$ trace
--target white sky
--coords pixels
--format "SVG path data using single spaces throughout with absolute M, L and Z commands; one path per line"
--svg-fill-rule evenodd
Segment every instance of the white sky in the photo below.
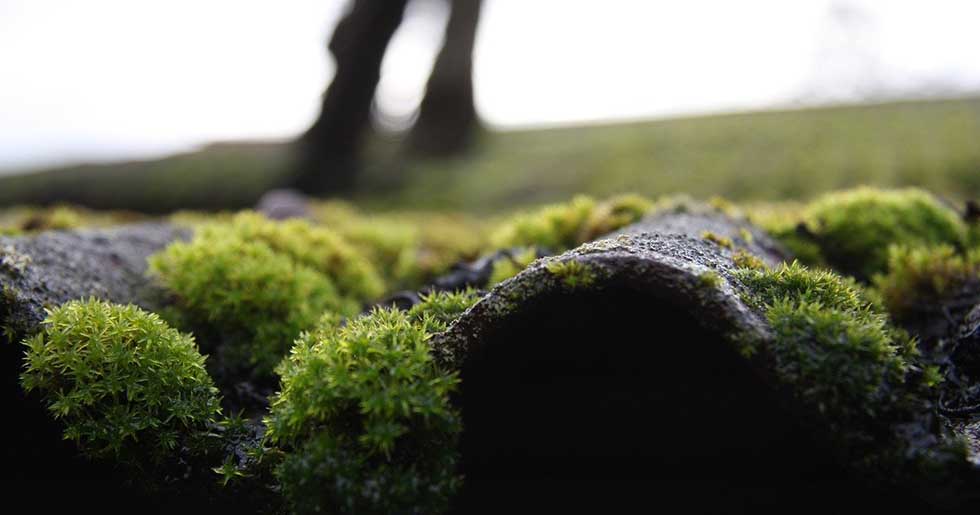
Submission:
M 499 128 L 756 108 L 799 101 L 814 102 L 854 99 L 855 95 L 898 94 L 927 86 L 935 91 L 980 90 L 980 28 L 980 2 L 973 0 L 889 1 L 800 0 L 486 0 L 475 56 L 476 106 L 486 121 Z M 165 2 L 126 0 L 0 0 L 0 169 L 22 168 L 82 159 L 106 159 L 168 153 L 215 140 L 292 137 L 311 122 L 332 69 L 325 51 L 327 37 L 344 6 L 344 0 L 169 0 Z M 384 63 L 378 105 L 395 119 L 409 117 L 419 99 L 440 38 L 446 13 L 435 0 L 425 0 L 410 11 Z M 850 12 L 848 24 L 832 23 L 831 12 Z

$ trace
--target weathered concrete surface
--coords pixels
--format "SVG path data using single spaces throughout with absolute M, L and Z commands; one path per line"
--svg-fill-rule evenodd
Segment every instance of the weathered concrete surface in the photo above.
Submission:
M 161 291 L 153 287 L 145 275 L 147 257 L 163 248 L 173 240 L 189 236 L 189 231 L 169 224 L 147 223 L 100 230 L 52 231 L 33 236 L 16 238 L 0 238 L 0 327 L 8 327 L 6 338 L 19 338 L 33 331 L 45 316 L 44 309 L 74 299 L 93 297 L 121 303 L 133 303 L 148 309 L 157 307 L 162 297 Z
M 773 265 L 789 257 L 785 250 L 758 228 L 744 221 L 726 217 L 705 208 L 700 210 L 684 211 L 667 211 L 655 214 L 642 221 L 600 238 L 607 239 L 623 234 L 639 234 L 646 233 L 664 235 L 683 235 L 700 238 L 702 233 L 709 232 L 732 241 L 735 246 L 761 258 L 768 264 Z M 495 262 L 511 258 L 527 250 L 523 248 L 500 249 L 469 263 L 459 263 L 449 272 L 435 280 L 431 286 L 423 291 L 439 291 L 456 290 L 468 287 L 480 289 L 487 287 Z M 401 305 L 411 300 L 403 298 L 409 292 L 399 292 L 396 299 L 384 303 Z M 554 254 L 547 249 L 536 248 L 537 258 L 545 257 Z
M 487 342 L 482 333 L 518 310 L 525 309 L 538 298 L 569 289 L 560 277 L 548 270 L 562 263 L 579 262 L 595 274 L 595 281 L 587 288 L 599 292 L 623 288 L 651 292 L 667 302 L 701 313 L 703 323 L 722 334 L 740 334 L 746 332 L 755 337 L 768 338 L 770 330 L 763 319 L 744 304 L 735 286 L 733 254 L 740 250 L 747 251 L 773 266 L 789 255 L 765 233 L 745 222 L 716 213 L 682 213 L 658 214 L 598 240 L 581 246 L 559 256 L 536 262 L 514 278 L 503 282 L 459 319 L 450 331 L 436 337 L 434 348 L 443 362 L 452 367 L 462 366 L 466 358 Z M 705 287 L 701 280 L 702 273 L 718 273 L 722 280 L 717 288 Z M 732 240 L 733 248 L 727 248 L 703 237 L 705 230 Z
M 703 241 L 705 233 L 711 233 L 730 240 L 737 249 L 741 249 L 762 259 L 770 265 L 775 265 L 792 257 L 784 248 L 759 228 L 746 221 L 725 216 L 716 211 L 692 208 L 686 211 L 668 211 L 655 214 L 635 224 L 626 227 L 602 239 L 608 239 L 622 234 L 639 236 L 646 235 L 680 235 Z M 730 260 L 729 256 L 721 261 Z

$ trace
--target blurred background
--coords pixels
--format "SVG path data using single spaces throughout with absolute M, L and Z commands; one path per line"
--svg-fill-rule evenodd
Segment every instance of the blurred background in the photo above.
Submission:
M 0 206 L 62 203 L 150 212 L 247 207 L 272 188 L 291 187 L 316 196 L 348 198 L 374 208 L 426 207 L 484 211 L 567 198 L 575 193 L 722 196 L 737 200 L 799 200 L 827 190 L 863 184 L 923 186 L 955 200 L 980 196 L 980 35 L 980 3 L 972 0 L 800 0 L 796 1 L 460 0 L 175 0 L 149 3 L 120 0 L 0 0 Z

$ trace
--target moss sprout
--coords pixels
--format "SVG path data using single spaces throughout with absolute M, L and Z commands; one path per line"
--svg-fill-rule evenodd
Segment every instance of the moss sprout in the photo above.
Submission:
M 591 241 L 599 237 L 636 222 L 654 209 L 654 203 L 642 196 L 634 194 L 625 194 L 615 196 L 597 204 L 585 225 L 580 236 L 579 243 Z
M 133 306 L 116 305 L 92 299 L 85 301 L 71 301 L 50 311 L 39 334 L 24 341 L 26 348 L 21 384 L 27 392 L 39 392 L 49 412 L 64 424 L 64 437 L 76 442 L 87 455 L 98 458 L 113 458 L 134 466 L 162 461 L 184 443 L 189 434 L 203 430 L 219 413 L 219 401 L 216 390 L 204 367 L 205 357 L 200 354 L 193 338 L 170 327 L 158 317 Z
M 740 249 L 733 253 L 733 261 L 736 267 L 757 270 L 763 270 L 767 268 L 766 264 L 758 257 L 744 250 Z
M 450 497 L 458 488 L 456 443 L 461 428 L 459 415 L 449 405 L 449 395 L 459 382 L 455 374 L 444 372 L 434 365 L 428 346 L 429 333 L 408 314 L 395 310 L 377 309 L 366 315 L 351 320 L 341 328 L 332 320 L 300 336 L 289 357 L 280 364 L 281 390 L 271 401 L 270 414 L 266 420 L 269 439 L 287 451 L 277 473 L 285 496 L 296 512 L 389 513 L 438 513 L 446 510 Z M 454 303 L 442 296 L 440 301 L 428 300 L 430 314 L 416 313 L 430 321 Z
M 704 231 L 701 235 L 702 239 L 713 243 L 719 246 L 730 250 L 734 248 L 734 244 L 730 238 L 722 236 L 710 231 Z
M 710 208 L 717 212 L 733 218 L 742 218 L 742 213 L 738 206 L 729 200 L 723 197 L 715 195 L 708 199 L 707 204 Z
M 537 246 L 554 251 L 566 250 L 579 244 L 579 235 L 595 209 L 596 203 L 592 198 L 585 196 L 577 196 L 567 203 L 546 206 L 534 212 L 518 215 L 491 235 L 491 243 L 496 248 L 507 248 L 517 246 Z
M 360 303 L 341 295 L 327 276 L 274 250 L 260 240 L 244 240 L 234 235 L 210 230 L 198 233 L 191 242 L 175 242 L 149 260 L 151 270 L 176 297 L 178 306 L 195 327 L 200 326 L 222 337 L 227 344 L 227 357 L 242 367 L 254 367 L 261 375 L 270 373 L 300 332 L 313 326 L 324 310 L 347 314 L 359 312 Z
M 742 227 L 739 231 L 739 235 L 742 240 L 747 244 L 753 243 L 754 239 L 752 232 Z
M 79 227 L 83 225 L 83 217 L 78 211 L 66 206 L 58 206 L 53 208 L 46 213 L 46 217 L 42 224 L 44 230 L 61 230 Z
M 596 278 L 595 272 L 589 265 L 573 260 L 567 261 L 555 261 L 549 262 L 546 266 L 547 271 L 560 280 L 565 285 L 570 288 L 587 287 L 593 284 Z
M 890 312 L 900 319 L 914 311 L 929 308 L 935 309 L 956 302 L 963 296 L 972 305 L 975 301 L 976 290 L 980 283 L 980 248 L 961 254 L 948 244 L 933 247 L 915 248 L 896 246 L 889 248 L 887 274 L 875 275 L 873 283 L 881 293 Z
M 859 188 L 852 190 L 825 195 L 808 206 L 803 214 L 804 224 L 811 240 L 818 244 L 825 259 L 834 268 L 862 279 L 870 279 L 874 274 L 885 272 L 887 268 L 889 247 L 898 244 L 912 247 L 945 244 L 960 248 L 965 247 L 967 236 L 966 226 L 957 213 L 941 203 L 929 194 L 917 189 L 891 190 L 878 190 L 870 188 Z
M 27 234 L 51 230 L 66 230 L 87 227 L 104 227 L 143 219 L 146 215 L 125 211 L 97 211 L 75 206 L 61 204 L 48 207 L 16 206 L 0 209 L 0 235 L 16 235 Z
M 717 289 L 721 287 L 723 280 L 721 276 L 716 272 L 712 270 L 702 272 L 698 277 L 698 283 L 700 287 L 710 289 Z
M 635 195 L 624 195 L 611 198 L 603 202 L 597 202 L 590 197 L 579 195 L 566 203 L 549 205 L 532 212 L 520 214 L 500 226 L 491 236 L 491 244 L 493 248 L 528 247 L 534 246 L 556 252 L 567 250 L 636 221 L 654 208 L 654 204 L 643 198 Z

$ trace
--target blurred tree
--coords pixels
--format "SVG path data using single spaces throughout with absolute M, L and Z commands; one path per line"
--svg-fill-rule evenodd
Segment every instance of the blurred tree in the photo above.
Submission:
M 309 193 L 333 193 L 349 191 L 355 184 L 362 144 L 370 128 L 371 107 L 380 77 L 381 64 L 389 42 L 402 20 L 408 0 L 352 0 L 349 10 L 338 24 L 329 44 L 329 50 L 336 60 L 335 75 L 324 96 L 319 117 L 297 141 L 297 164 L 292 186 Z M 417 121 L 408 138 L 408 150 L 418 155 L 443 156 L 460 153 L 468 148 L 480 126 L 473 102 L 472 53 L 483 0 L 445 0 L 451 8 L 443 45 L 429 78 Z
M 380 67 L 389 41 L 402 20 L 407 0 L 353 0 L 345 16 L 336 26 L 328 47 L 335 60 L 335 74 L 324 95 L 320 114 L 313 124 L 297 141 L 297 165 L 292 185 L 303 191 L 313 193 L 335 192 L 349 190 L 353 185 L 358 167 L 358 159 L 362 141 L 370 125 L 371 106 L 380 77 Z
M 410 134 L 409 144 L 412 151 L 419 154 L 433 156 L 446 156 L 460 153 L 468 149 L 480 127 L 473 99 L 472 66 L 472 57 L 482 4 L 482 0 L 448 0 L 452 5 L 445 33 L 445 39 L 427 84 L 425 95 L 421 103 L 418 118 Z

